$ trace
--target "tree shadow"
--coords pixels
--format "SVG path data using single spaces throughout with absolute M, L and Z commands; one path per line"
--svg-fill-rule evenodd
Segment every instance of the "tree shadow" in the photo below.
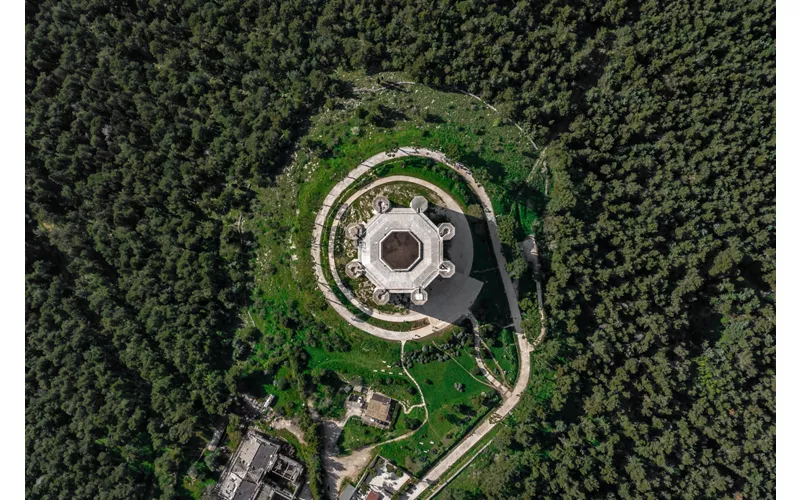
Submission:
M 382 128 L 393 128 L 398 121 L 403 121 L 407 120 L 407 116 L 398 110 L 378 103 L 377 105 L 369 107 L 365 118 L 367 122 Z
M 502 183 L 502 181 L 505 177 L 505 171 L 501 163 L 491 160 L 487 160 L 481 157 L 477 154 L 473 152 L 459 154 L 459 160 L 473 169 L 480 169 L 486 173 L 489 181 L 496 183 Z

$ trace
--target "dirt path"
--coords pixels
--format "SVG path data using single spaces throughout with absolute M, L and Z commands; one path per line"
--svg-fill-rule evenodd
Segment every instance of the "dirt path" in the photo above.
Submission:
M 402 147 L 394 151 L 379 153 L 361 163 L 330 191 L 317 215 L 312 236 L 312 257 L 319 287 L 330 305 L 350 324 L 370 334 L 392 341 L 401 341 L 404 350 L 405 341 L 430 335 L 436 331 L 432 325 L 408 332 L 396 332 L 370 325 L 355 317 L 336 297 L 323 274 L 321 240 L 323 228 L 334 203 L 345 189 L 376 165 L 398 157 L 415 156 L 431 158 L 453 169 L 466 181 L 481 203 L 489 230 L 489 235 L 504 289 L 516 335 L 520 365 L 520 372 L 515 386 L 502 405 L 479 424 L 477 428 L 458 444 L 423 477 L 403 498 L 408 499 L 417 498 L 444 475 L 446 471 L 508 415 L 519 402 L 529 382 L 531 366 L 530 355 L 533 348 L 521 329 L 521 315 L 514 287 L 506 268 L 506 260 L 502 252 L 497 227 L 497 220 L 488 194 L 474 178 L 468 168 L 445 157 L 441 152 L 412 147 Z M 540 343 L 546 333 L 543 321 L 542 330 L 534 344 Z M 404 367 L 406 373 L 416 385 L 424 402 L 424 396 L 418 384 Z M 428 417 L 426 406 L 426 422 Z
M 482 202 L 491 234 L 492 228 L 496 234 L 496 221 L 489 197 L 484 190 L 473 177 L 469 169 L 460 164 L 449 159 L 443 153 L 424 148 L 405 147 L 392 151 L 379 153 L 369 158 L 350 171 L 347 176 L 334 186 L 324 200 L 316 216 L 312 236 L 311 250 L 317 284 L 330 306 L 341 315 L 343 319 L 356 328 L 386 340 L 395 341 L 418 339 L 433 334 L 450 325 L 451 321 L 443 321 L 429 315 L 430 324 L 418 329 L 405 332 L 392 331 L 369 324 L 354 315 L 339 299 L 324 275 L 322 264 L 323 255 L 322 237 L 325 224 L 337 200 L 347 188 L 377 165 L 393 159 L 410 156 L 431 158 L 451 168 L 464 178 Z M 461 289 L 467 295 L 475 295 L 479 292 L 478 281 L 467 277 L 467 282 Z M 462 308 L 458 312 L 460 317 L 466 314 L 466 308 Z M 446 318 L 454 320 L 459 319 L 451 314 Z M 418 179 L 409 177 L 417 182 L 425 182 Z M 471 306 L 471 301 L 463 300 L 467 304 Z M 434 191 L 439 190 L 433 185 Z
M 356 411 L 348 410 L 344 418 L 337 421 L 329 420 L 322 420 L 323 430 L 323 463 L 326 487 L 329 496 L 334 499 L 338 498 L 338 494 L 345 480 L 357 478 L 373 457 L 374 451 L 385 444 L 406 439 L 411 436 L 428 421 L 429 415 L 427 406 L 420 386 L 404 366 L 404 355 L 405 341 L 401 341 L 401 366 L 408 377 L 416 386 L 422 400 L 421 404 L 414 405 L 407 407 L 401 403 L 404 413 L 408 414 L 415 408 L 422 407 L 425 412 L 425 418 L 418 428 L 396 437 L 353 451 L 348 455 L 339 455 L 338 441 L 342 431 L 348 419 L 356 415 Z
M 278 417 L 268 423 L 272 429 L 282 429 L 286 430 L 295 436 L 302 445 L 308 445 L 304 437 L 304 433 L 297 423 L 289 419 Z
M 338 441 L 344 427 L 349 419 L 359 413 L 349 408 L 344 417 L 338 420 L 319 419 L 323 427 L 323 449 L 322 460 L 325 473 L 326 488 L 330 497 L 335 499 L 344 480 L 358 474 L 363 467 L 367 465 L 371 457 L 367 456 L 362 465 L 364 457 L 355 452 L 347 456 L 338 456 L 339 452 Z
M 403 409 L 404 414 L 408 414 L 413 410 L 417 408 L 425 408 L 425 404 L 418 404 L 410 406 L 406 406 L 406 404 L 401 401 L 398 401 Z

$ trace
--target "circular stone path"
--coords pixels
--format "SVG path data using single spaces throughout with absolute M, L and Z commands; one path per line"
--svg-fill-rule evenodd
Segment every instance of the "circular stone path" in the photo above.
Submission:
M 470 307 L 475 300 L 483 283 L 469 276 L 472 266 L 474 249 L 470 227 L 466 217 L 457 202 L 447 193 L 436 185 L 416 177 L 396 175 L 379 179 L 369 184 L 352 195 L 341 205 L 337 211 L 332 224 L 328 242 L 328 262 L 335 284 L 354 306 L 366 314 L 378 320 L 397 323 L 418 321 L 428 319 L 432 324 L 453 323 L 466 316 Z M 429 287 L 429 301 L 420 306 L 413 305 L 407 313 L 386 313 L 370 307 L 359 300 L 354 294 L 342 281 L 336 268 L 334 251 L 336 230 L 340 227 L 342 217 L 358 198 L 380 186 L 398 182 L 412 183 L 423 187 L 436 194 L 442 201 L 448 211 L 448 218 L 455 228 L 455 235 L 449 243 L 449 256 L 456 268 L 456 273 L 449 279 L 436 279 Z M 405 333 L 419 334 L 420 328 Z
M 520 364 L 518 378 L 512 391 L 503 395 L 503 403 L 457 444 L 402 496 L 402 500 L 415 500 L 431 487 L 437 485 L 450 468 L 454 465 L 485 437 L 512 411 L 519 402 L 529 382 L 531 366 L 530 355 L 533 348 L 521 329 L 521 315 L 514 287 L 506 269 L 506 260 L 502 253 L 496 219 L 489 196 L 477 182 L 467 168 L 446 158 L 442 153 L 422 148 L 404 147 L 392 152 L 380 153 L 364 161 L 335 186 L 323 201 L 323 205 L 317 214 L 312 235 L 312 253 L 318 285 L 331 306 L 350 324 L 366 332 L 388 340 L 401 341 L 404 350 L 406 341 L 432 334 L 442 328 L 432 324 L 412 332 L 397 332 L 369 325 L 353 315 L 338 299 L 328 284 L 323 274 L 320 243 L 325 222 L 335 202 L 344 190 L 361 176 L 380 163 L 399 157 L 411 156 L 428 157 L 453 169 L 463 178 L 478 197 L 485 214 L 494 255 L 497 262 L 516 336 Z M 543 324 L 541 333 L 536 342 L 541 342 L 546 329 Z
M 311 247 L 314 270 L 318 285 L 330 306 L 336 310 L 349 324 L 365 332 L 387 340 L 396 341 L 414 340 L 433 334 L 447 327 L 449 323 L 431 318 L 431 324 L 419 329 L 404 332 L 390 330 L 372 325 L 353 314 L 338 298 L 325 277 L 322 266 L 322 253 L 321 240 L 326 221 L 337 200 L 350 185 L 377 165 L 397 158 L 413 156 L 430 158 L 451 168 L 462 177 L 477 196 L 483 208 L 489 230 L 489 234 L 506 294 L 512 319 L 518 336 L 527 348 L 527 341 L 521 333 L 521 316 L 513 286 L 505 267 L 506 261 L 501 251 L 496 219 L 489 196 L 466 167 L 449 159 L 443 153 L 424 148 L 402 147 L 394 151 L 379 153 L 364 161 L 347 174 L 341 181 L 334 186 L 323 201 L 322 206 L 316 215 Z M 525 353 L 527 349 L 520 348 Z

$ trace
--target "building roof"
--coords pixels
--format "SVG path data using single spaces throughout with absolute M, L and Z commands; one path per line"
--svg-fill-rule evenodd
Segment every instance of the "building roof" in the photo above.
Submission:
M 273 487 L 269 485 L 265 484 L 262 488 L 260 494 L 258 495 L 257 500 L 272 500 L 275 495 L 275 491 Z
M 273 472 L 294 483 L 304 472 L 304 466 L 300 463 L 279 453 L 282 445 L 273 442 L 257 432 L 249 431 L 240 446 L 237 450 L 231 463 L 221 479 L 221 487 L 218 491 L 222 498 L 228 500 L 252 500 L 260 490 L 259 499 L 270 499 L 282 492 L 263 484 L 266 475 Z
M 280 454 L 271 472 L 289 480 L 294 481 L 303 473 L 303 466 L 298 462 L 290 458 Z
M 366 224 L 365 233 L 358 247 L 358 261 L 363 265 L 365 274 L 376 287 L 394 293 L 409 293 L 419 288 L 426 288 L 440 273 L 440 266 L 444 260 L 444 236 L 440 235 L 440 229 L 423 213 L 411 208 L 397 207 L 376 215 Z
M 248 481 L 243 481 L 239 486 L 232 500 L 250 500 L 256 491 L 257 486 L 254 482 Z
M 382 499 L 382 495 L 377 492 L 373 491 L 371 491 L 367 496 L 365 500 L 380 500 Z
M 384 395 L 379 393 L 373 393 L 372 400 L 375 400 L 379 402 L 387 404 L 387 405 L 391 403 L 392 399 L 387 396 Z
M 251 463 L 257 452 L 261 446 L 259 440 L 247 437 L 241 445 L 238 457 L 248 468 Z
M 269 470 L 276 459 L 279 449 L 279 447 L 271 443 L 262 443 L 256 452 L 250 464 L 251 469 L 256 470 L 266 469 Z
M 355 486 L 348 484 L 344 489 L 342 493 L 339 498 L 339 500 L 351 500 L 351 499 L 356 492 Z
M 382 422 L 388 422 L 390 417 L 391 403 L 392 399 L 376 393 L 368 403 L 366 411 L 366 416 Z

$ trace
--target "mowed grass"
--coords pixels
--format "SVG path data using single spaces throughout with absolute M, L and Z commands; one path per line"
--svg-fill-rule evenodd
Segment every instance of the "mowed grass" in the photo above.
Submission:
M 429 410 L 429 421 L 407 439 L 385 445 L 381 451 L 381 455 L 414 474 L 418 475 L 425 471 L 473 426 L 490 408 L 484 407 L 477 401 L 483 392 L 492 392 L 492 389 L 472 378 L 472 377 L 452 359 L 444 362 L 434 361 L 424 364 L 416 363 L 409 371 L 420 384 Z M 455 383 L 463 384 L 464 388 L 463 392 L 456 391 Z M 458 411 L 462 405 L 466 412 Z
M 400 365 L 400 345 L 373 338 L 366 334 L 362 334 L 358 342 L 354 342 L 353 350 L 346 352 L 328 352 L 321 348 L 305 348 L 310 356 L 308 367 L 309 371 L 313 372 L 322 368 L 336 372 L 344 379 L 351 383 L 359 382 L 364 385 L 409 405 L 418 404 L 421 400 L 413 384 L 404 373 Z

